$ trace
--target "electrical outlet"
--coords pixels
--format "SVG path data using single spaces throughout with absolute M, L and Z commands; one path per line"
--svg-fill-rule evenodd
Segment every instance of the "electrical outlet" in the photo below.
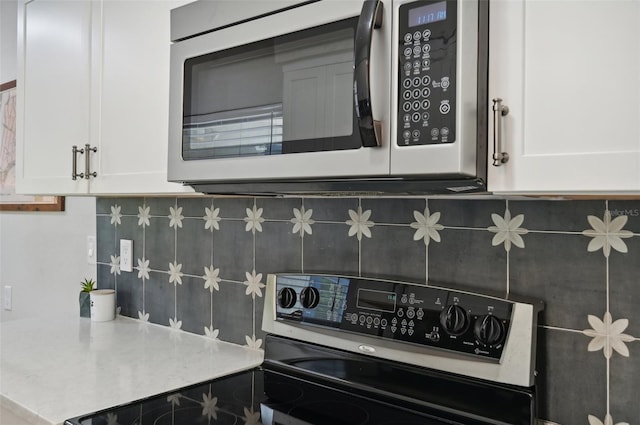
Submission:
M 88 264 L 96 264 L 97 257 L 96 250 L 97 252 L 96 243 L 96 237 L 94 236 L 87 236 L 86 244 L 87 252 L 87 260 Z
M 133 251 L 132 240 L 128 240 L 120 239 L 120 267 L 121 271 L 132 272 L 133 270 L 132 266 L 133 262 Z
M 3 305 L 4 310 L 12 310 L 12 287 L 9 285 L 5 285 L 3 289 L 2 303 Z

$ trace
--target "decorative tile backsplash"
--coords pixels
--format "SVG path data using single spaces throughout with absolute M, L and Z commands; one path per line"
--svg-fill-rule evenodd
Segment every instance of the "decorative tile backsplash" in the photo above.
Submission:
M 640 236 L 640 201 L 603 200 L 569 201 L 480 199 L 362 198 L 195 198 L 155 197 L 147 198 L 97 198 L 98 259 L 98 287 L 117 289 L 117 303 L 122 315 L 261 349 L 265 335 L 261 330 L 263 290 L 268 272 L 326 272 L 377 277 L 390 277 L 420 283 L 437 282 L 536 297 L 546 302 L 539 330 L 539 373 L 541 418 L 564 425 L 640 425 L 640 378 Z M 133 239 L 134 272 L 120 271 L 119 239 Z

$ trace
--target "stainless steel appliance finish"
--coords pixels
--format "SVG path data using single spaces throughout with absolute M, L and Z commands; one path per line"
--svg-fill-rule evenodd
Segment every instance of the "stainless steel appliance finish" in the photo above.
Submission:
M 534 425 L 536 421 L 536 389 L 532 381 L 535 358 L 535 330 L 537 314 L 543 305 L 535 300 L 516 300 L 445 287 L 366 278 L 316 274 L 273 274 L 268 276 L 262 329 L 268 332 L 265 341 L 265 360 L 262 367 L 69 420 L 64 425 L 103 425 L 117 421 L 122 425 L 146 423 L 193 425 L 215 421 L 220 424 L 309 425 Z M 516 367 L 512 359 L 520 355 L 525 368 Z
M 197 190 L 210 193 L 313 193 L 322 192 L 427 193 L 450 193 L 484 191 L 486 172 L 486 79 L 488 2 L 476 0 L 345 0 L 241 2 L 203 0 L 172 10 L 172 27 L 168 180 L 190 184 Z

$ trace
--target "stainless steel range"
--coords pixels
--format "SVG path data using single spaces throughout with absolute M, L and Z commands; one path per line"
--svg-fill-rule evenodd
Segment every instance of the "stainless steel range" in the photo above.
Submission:
M 366 278 L 313 274 L 275 274 L 268 277 L 262 328 L 267 332 L 264 364 L 258 368 L 148 399 L 67 421 L 69 425 L 185 424 L 346 425 L 533 425 L 536 420 L 535 362 L 537 317 L 543 306 L 541 301 L 483 294 L 445 287 Z

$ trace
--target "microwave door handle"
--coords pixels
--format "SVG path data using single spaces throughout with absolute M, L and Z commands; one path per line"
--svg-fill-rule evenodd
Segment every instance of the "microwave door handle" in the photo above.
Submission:
M 358 23 L 355 36 L 354 94 L 354 105 L 363 147 L 375 147 L 380 145 L 382 122 L 375 120 L 372 113 L 370 87 L 370 58 L 373 30 L 381 28 L 383 17 L 383 3 L 379 0 L 364 0 L 362 11 Z

